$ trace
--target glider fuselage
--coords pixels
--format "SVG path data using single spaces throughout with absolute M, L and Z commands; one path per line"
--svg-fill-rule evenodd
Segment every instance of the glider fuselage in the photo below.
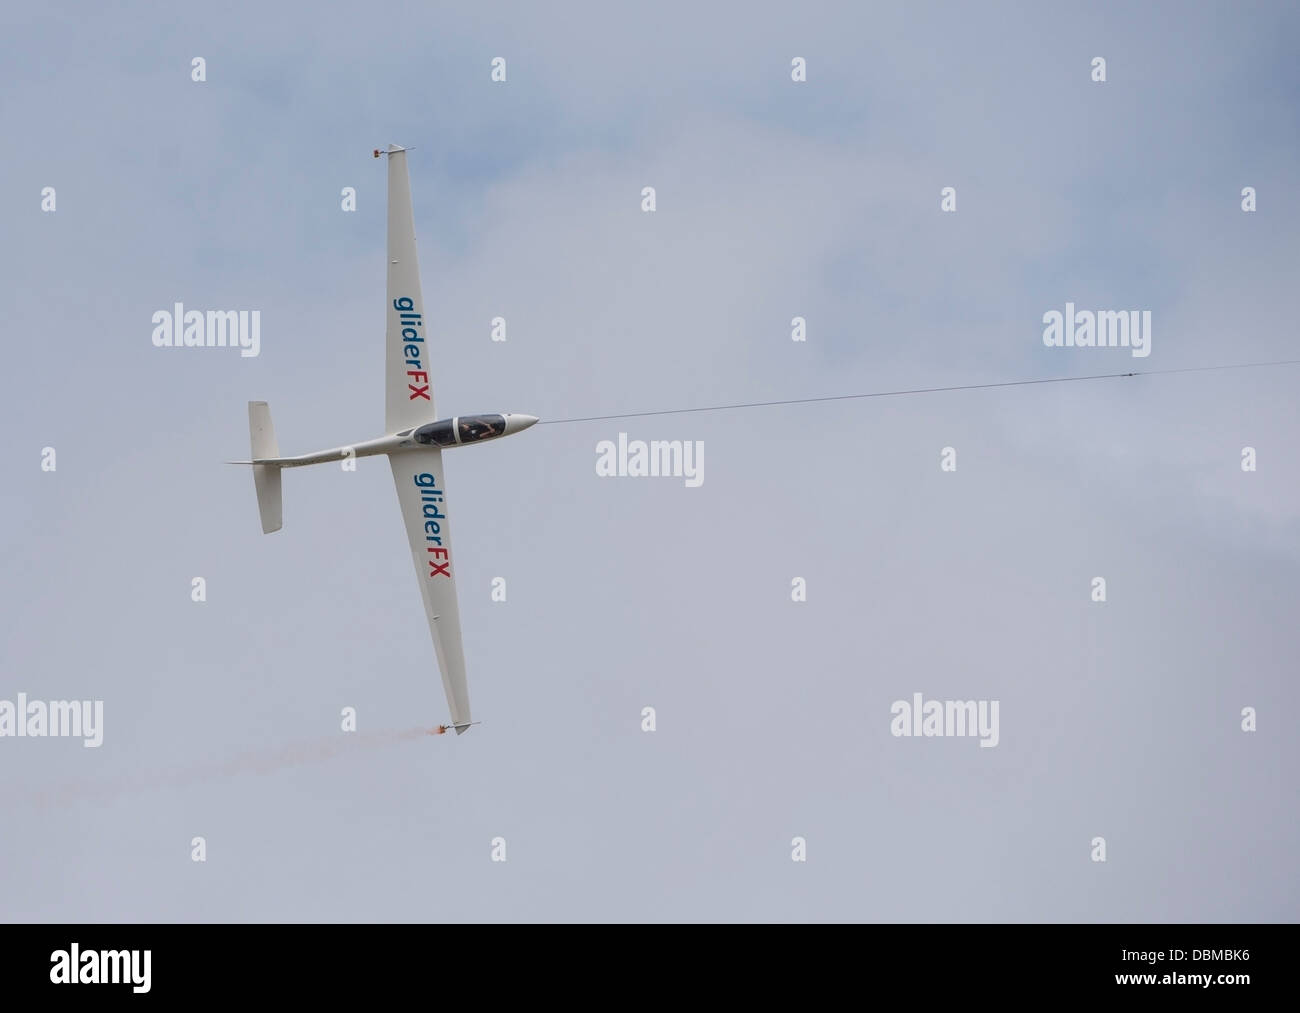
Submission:
M 499 413 L 459 416 L 438 420 L 393 434 L 353 444 L 297 456 L 276 458 L 275 462 L 281 467 L 297 467 L 345 459 L 392 454 L 429 447 L 448 448 L 485 442 L 514 434 L 530 427 L 538 421 L 536 416 L 518 413 Z

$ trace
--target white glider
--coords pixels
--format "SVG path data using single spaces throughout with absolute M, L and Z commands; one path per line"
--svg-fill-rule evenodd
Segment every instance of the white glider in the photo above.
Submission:
M 453 725 L 459 735 L 472 725 L 455 580 L 442 457 L 442 449 L 485 442 L 524 430 L 539 421 L 535 416 L 512 413 L 436 418 L 432 390 L 434 340 L 425 320 L 418 269 L 406 149 L 391 144 L 386 151 L 375 150 L 373 156 L 388 155 L 387 293 L 385 430 L 387 434 L 372 440 L 294 457 L 280 457 L 267 402 L 249 402 L 252 460 L 238 463 L 252 465 L 263 532 L 272 533 L 282 527 L 281 473 L 286 468 L 338 461 L 347 457 L 388 455 Z

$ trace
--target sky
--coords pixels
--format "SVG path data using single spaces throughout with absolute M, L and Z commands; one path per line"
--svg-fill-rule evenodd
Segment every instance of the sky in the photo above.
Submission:
M 1296 358 L 1293 292 L 1300 232 L 1298 10 L 1287 4 L 660 4 L 650 8 L 571 3 L 298 7 L 257 5 L 5 8 L 0 36 L 0 173 L 5 365 L 1 372 L 0 699 L 103 701 L 103 741 L 0 736 L 0 918 L 7 921 L 1268 922 L 1297 920 L 1300 513 L 1300 366 L 1201 372 L 582 422 L 556 420 L 714 405 Z M 387 464 L 376 458 L 285 473 L 283 531 L 263 536 L 249 473 L 246 402 L 267 400 L 286 455 L 382 435 L 386 169 L 371 149 L 407 145 L 439 415 L 524 411 L 546 422 L 502 441 L 445 453 L 474 728 L 461 737 L 408 734 L 449 717 Z M 175 305 L 261 312 L 261 351 L 154 347 L 152 314 Z M 1078 309 L 1150 311 L 1151 352 L 1044 345 L 1044 314 Z M 702 443 L 704 478 L 599 476 L 597 445 L 618 438 Z M 894 735 L 895 703 L 923 700 L 997 702 L 997 745 L 969 736 Z

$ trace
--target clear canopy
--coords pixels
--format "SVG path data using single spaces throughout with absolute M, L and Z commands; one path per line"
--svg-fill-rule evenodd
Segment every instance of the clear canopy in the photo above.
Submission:
M 505 432 L 505 417 L 499 414 L 464 415 L 454 419 L 440 420 L 418 428 L 413 432 L 412 437 L 417 443 L 447 447 L 502 436 Z

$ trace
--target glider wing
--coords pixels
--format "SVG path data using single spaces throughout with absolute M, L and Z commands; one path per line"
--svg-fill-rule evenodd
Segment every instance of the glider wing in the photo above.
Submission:
M 422 298 L 414 229 L 407 151 L 391 144 L 388 150 L 387 297 L 386 320 L 386 387 L 385 420 L 386 432 L 393 433 L 434 420 L 436 416 L 431 381 L 430 336 Z
M 455 578 L 455 561 L 451 547 L 441 449 L 433 447 L 390 455 L 390 461 L 437 659 L 453 724 L 458 734 L 463 733 L 471 722 L 469 701 Z

